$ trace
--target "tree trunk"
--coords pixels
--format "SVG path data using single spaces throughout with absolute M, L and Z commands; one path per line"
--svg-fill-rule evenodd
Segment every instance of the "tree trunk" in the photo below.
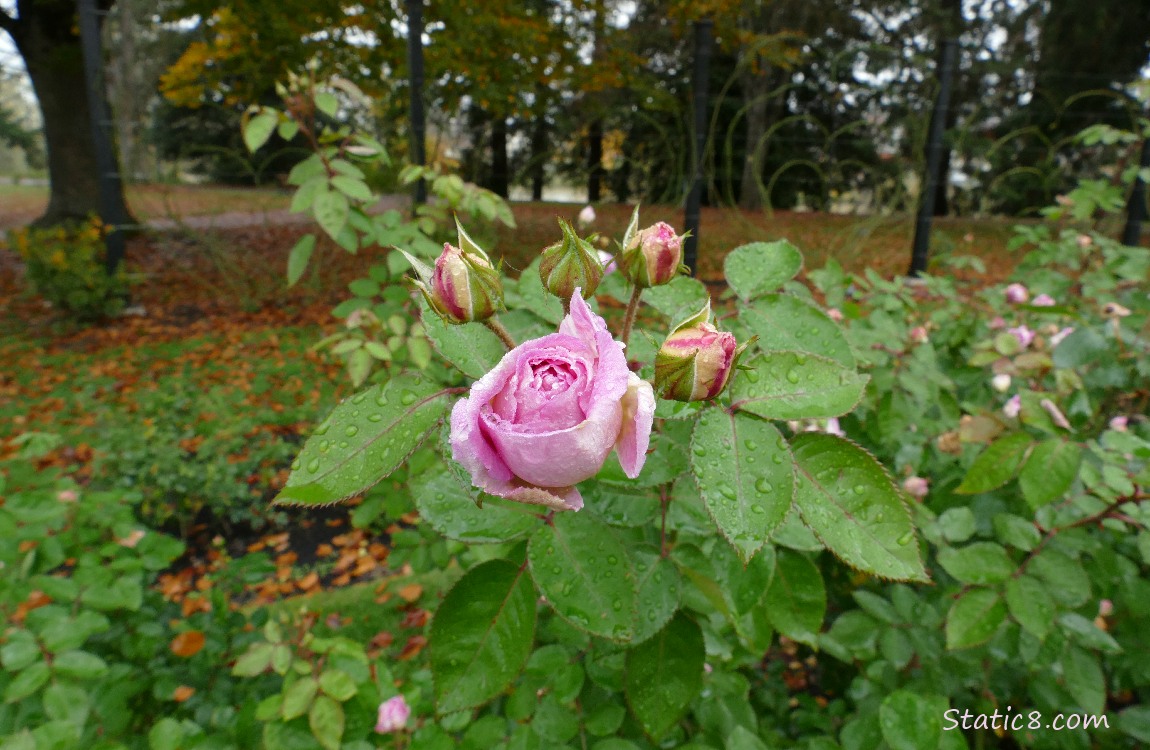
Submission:
M 506 118 L 497 114 L 492 120 L 491 135 L 492 161 L 491 190 L 503 198 L 507 198 L 509 191 L 509 178 L 507 140 L 508 131 Z
M 591 123 L 588 139 L 588 153 L 587 157 L 588 179 L 587 202 L 593 204 L 599 202 L 601 198 L 601 187 L 603 174 L 602 159 L 603 131 L 603 121 L 598 118 Z
M 88 98 L 81 44 L 76 29 L 76 5 L 66 0 L 20 1 L 18 19 L 4 15 L 0 20 L 11 33 L 24 60 L 42 113 L 50 184 L 49 204 L 45 213 L 34 223 L 43 226 L 100 213 L 100 182 L 94 145 L 92 141 Z M 121 191 L 115 198 L 122 216 L 130 216 Z
M 745 158 L 741 180 L 738 201 L 741 208 L 755 210 L 763 207 L 765 197 L 760 190 L 763 178 L 762 153 L 766 145 L 760 143 L 764 137 L 767 129 L 767 94 L 769 87 L 767 72 L 760 69 L 757 60 L 755 64 L 750 65 L 742 77 L 744 96 L 747 105 Z
M 542 112 L 536 115 L 531 142 L 532 200 L 537 202 L 542 201 L 546 174 L 545 175 L 547 147 L 547 125 L 545 116 Z

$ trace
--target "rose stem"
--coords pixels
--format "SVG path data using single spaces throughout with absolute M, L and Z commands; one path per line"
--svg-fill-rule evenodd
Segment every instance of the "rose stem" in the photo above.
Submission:
M 499 337 L 502 342 L 509 351 L 515 349 L 517 345 L 510 333 L 499 321 L 494 318 L 488 318 L 483 322 L 487 327 Z
M 643 291 L 643 287 L 635 286 L 626 310 L 620 340 L 625 345 L 629 342 L 629 338 L 635 321 L 641 295 Z

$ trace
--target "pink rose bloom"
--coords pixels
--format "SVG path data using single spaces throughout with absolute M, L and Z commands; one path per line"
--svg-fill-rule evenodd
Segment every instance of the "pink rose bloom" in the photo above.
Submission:
M 377 723 L 375 727 L 376 732 L 382 734 L 392 733 L 401 730 L 405 727 L 412 711 L 401 694 L 379 704 Z
M 1027 348 L 1033 341 L 1035 337 L 1035 333 L 1026 326 L 1020 326 L 1008 329 L 1008 333 L 1012 334 L 1017 340 L 1020 345 L 1023 349 Z
M 603 269 L 604 276 L 610 274 L 617 270 L 617 263 L 614 255 L 604 250 L 598 250 L 597 254 Z
M 576 484 L 595 475 L 613 448 L 627 477 L 636 477 L 644 465 L 656 403 L 651 385 L 629 371 L 621 344 L 612 338 L 603 319 L 590 310 L 577 288 L 572 297 L 570 310 L 556 333 L 525 342 L 506 354 L 496 367 L 473 385 L 469 394 L 454 406 L 451 417 L 451 441 L 453 457 L 470 472 L 474 484 L 485 492 L 520 502 L 543 505 L 558 510 L 578 510 L 584 505 Z
M 910 476 L 905 479 L 903 483 L 903 489 L 912 497 L 919 499 L 923 498 L 929 493 L 929 483 L 927 479 L 919 476 Z
M 1040 307 L 1054 306 L 1056 303 L 1052 297 L 1044 293 L 1035 297 L 1031 303 L 1033 306 Z
M 1021 403 L 1020 396 L 1016 394 L 1009 399 L 1003 407 L 1003 413 L 1009 418 L 1016 418 L 1019 416 L 1021 409 Z
M 583 229 L 596 221 L 596 214 L 592 205 L 587 205 L 578 213 L 577 222 Z
M 1007 302 L 1013 304 L 1025 303 L 1029 298 L 1029 293 L 1026 287 L 1019 283 L 1013 283 L 1005 288 L 1005 297 Z

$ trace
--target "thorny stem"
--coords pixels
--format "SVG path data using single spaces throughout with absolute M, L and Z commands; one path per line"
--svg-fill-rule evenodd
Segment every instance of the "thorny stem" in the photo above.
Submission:
M 1057 534 L 1070 529 L 1098 523 L 1107 518 L 1118 515 L 1118 510 L 1121 506 L 1132 502 L 1137 503 L 1150 498 L 1150 494 L 1136 490 L 1132 495 L 1121 497 L 1094 514 L 1079 519 L 1064 526 L 1056 527 L 1047 530 L 1040 542 L 1030 551 L 1017 570 L 1015 576 L 1021 575 L 1032 561 L 1047 545 Z
M 498 320 L 493 317 L 485 320 L 484 324 L 499 337 L 502 342 L 509 351 L 515 349 L 517 345 L 510 333 Z
M 628 344 L 630 336 L 636 317 L 640 299 L 644 288 L 635 285 L 634 289 L 626 310 L 621 333 L 620 340 L 624 345 Z

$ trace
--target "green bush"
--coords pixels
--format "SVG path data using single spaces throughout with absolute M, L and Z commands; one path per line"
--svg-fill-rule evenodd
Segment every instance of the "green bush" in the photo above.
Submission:
M 106 228 L 97 218 L 93 217 L 84 223 L 73 222 L 46 229 L 21 229 L 10 232 L 9 242 L 25 262 L 27 279 L 33 290 L 55 306 L 82 321 L 99 320 L 119 313 L 127 299 L 130 277 L 122 266 L 112 275 L 107 274 L 105 266 L 105 246 Z

